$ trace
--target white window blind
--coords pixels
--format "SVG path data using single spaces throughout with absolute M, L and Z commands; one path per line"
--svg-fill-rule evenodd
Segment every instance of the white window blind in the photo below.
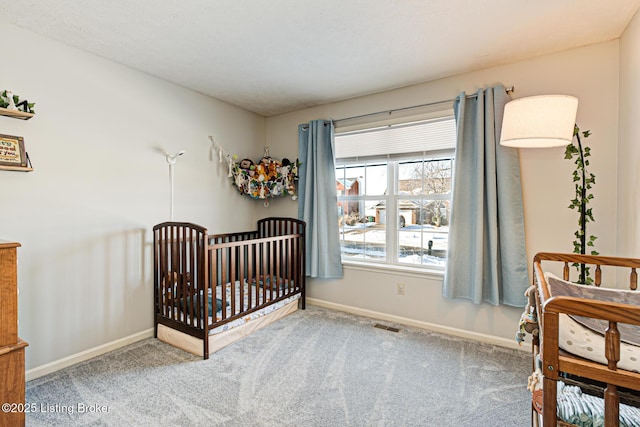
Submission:
M 336 159 L 345 160 L 357 160 L 396 157 L 409 154 L 439 151 L 449 151 L 455 149 L 456 142 L 455 121 L 453 116 L 442 118 L 370 129 L 359 131 L 341 133 L 336 135 Z

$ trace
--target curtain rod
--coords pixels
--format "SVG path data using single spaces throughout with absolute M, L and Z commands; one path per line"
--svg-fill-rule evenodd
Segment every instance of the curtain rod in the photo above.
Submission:
M 334 125 L 339 122 L 357 119 L 372 116 L 384 114 L 393 114 L 391 113 L 402 111 L 419 108 L 454 102 L 456 98 L 452 99 L 438 101 L 422 104 L 394 109 L 365 114 L 361 115 L 338 119 L 332 120 Z M 514 92 L 514 86 L 510 86 L 504 89 L 508 93 Z M 466 98 L 473 98 L 477 96 L 477 94 L 466 95 Z

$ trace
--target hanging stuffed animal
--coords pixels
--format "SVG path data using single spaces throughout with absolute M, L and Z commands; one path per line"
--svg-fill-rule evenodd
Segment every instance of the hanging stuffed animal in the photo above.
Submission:
M 525 295 L 528 299 L 527 304 L 521 316 L 519 324 L 519 329 L 516 335 L 516 340 L 520 346 L 524 341 L 527 333 L 534 335 L 538 335 L 539 331 L 538 319 L 537 316 L 535 298 L 535 286 L 531 286 L 525 291 Z
M 247 171 L 251 170 L 251 168 L 254 164 L 252 160 L 248 159 L 244 159 L 240 161 L 239 166 L 242 169 Z
M 275 162 L 271 162 L 268 166 L 267 175 L 267 179 L 271 181 L 275 181 L 278 177 L 277 165 Z

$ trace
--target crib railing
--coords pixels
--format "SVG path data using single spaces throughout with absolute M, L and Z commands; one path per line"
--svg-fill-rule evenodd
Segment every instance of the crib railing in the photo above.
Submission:
M 212 284 L 223 308 L 218 319 L 212 319 L 211 328 L 219 326 L 271 304 L 304 291 L 304 272 L 302 262 L 303 236 L 298 234 L 288 235 L 212 244 L 208 249 L 208 262 Z
M 640 374 L 628 371 L 618 370 L 617 365 L 620 359 L 620 334 L 618 330 L 618 323 L 640 325 L 640 306 L 565 296 L 550 297 L 542 262 L 561 262 L 563 279 L 569 281 L 572 264 L 582 264 L 594 268 L 594 284 L 599 287 L 602 283 L 602 267 L 621 267 L 629 270 L 629 289 L 637 290 L 637 270 L 640 266 L 640 259 L 570 254 L 548 253 L 539 253 L 534 258 L 534 279 L 537 290 L 537 311 L 542 317 L 540 327 L 539 339 L 534 338 L 534 350 L 538 345 L 542 356 L 543 386 L 543 422 L 545 426 L 555 426 L 557 421 L 557 382 L 564 373 L 584 378 L 590 381 L 605 384 L 603 395 L 604 399 L 605 426 L 619 426 L 620 387 L 640 391 Z M 608 327 L 605 333 L 605 357 L 608 363 L 604 365 L 584 359 L 563 354 L 559 347 L 559 314 L 583 316 L 608 321 Z M 610 279 L 615 283 L 615 276 Z

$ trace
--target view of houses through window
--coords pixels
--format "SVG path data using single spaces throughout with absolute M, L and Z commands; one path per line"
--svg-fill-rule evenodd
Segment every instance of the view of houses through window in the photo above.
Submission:
M 451 192 L 455 139 L 455 128 L 452 117 L 442 119 L 403 125 L 400 129 L 392 127 L 379 128 L 355 133 L 336 135 L 336 184 L 342 259 L 428 267 L 445 267 L 448 240 Z M 343 157 L 349 153 L 348 145 L 352 150 L 359 146 L 358 156 Z M 421 152 L 399 152 L 402 148 L 415 150 L 417 138 Z M 402 136 L 407 138 L 406 144 L 402 143 Z M 393 129 L 394 134 L 383 135 Z

